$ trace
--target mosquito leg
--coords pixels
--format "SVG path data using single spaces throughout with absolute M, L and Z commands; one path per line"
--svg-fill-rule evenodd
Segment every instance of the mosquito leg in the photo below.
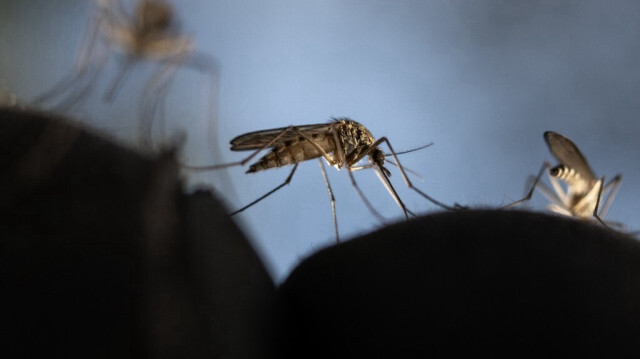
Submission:
M 77 72 L 67 76 L 55 85 L 50 89 L 43 93 L 37 96 L 31 103 L 35 106 L 40 106 L 56 97 L 58 95 L 65 92 L 70 88 L 80 81 L 85 73 L 83 72 Z
M 562 199 L 566 197 L 566 195 L 562 189 L 556 189 L 555 185 L 553 190 L 551 189 L 541 181 L 538 181 L 536 188 L 541 193 L 550 201 L 554 203 L 551 203 L 557 207 L 565 209 L 569 207 L 568 201 Z M 555 177 L 549 177 L 552 184 L 556 183 Z M 568 216 L 572 215 L 570 211 L 568 211 Z
M 544 171 L 550 167 L 549 163 L 545 161 L 539 171 L 535 178 L 531 187 L 527 194 L 522 198 L 509 204 L 505 206 L 501 207 L 501 209 L 506 209 L 514 206 L 524 202 L 530 200 L 532 196 L 534 191 L 538 184 L 541 178 Z
M 85 99 L 90 93 L 96 78 L 102 69 L 100 66 L 95 67 L 83 66 L 70 74 L 55 85 L 50 89 L 36 97 L 32 102 L 33 105 L 40 106 L 48 102 L 52 102 L 66 93 L 72 91 L 55 108 L 64 110 L 71 107 Z
M 75 67 L 73 71 L 50 89 L 36 97 L 32 102 L 32 105 L 39 106 L 46 102 L 51 100 L 60 94 L 65 92 L 76 83 L 81 80 L 86 73 L 91 61 L 90 60 L 99 30 L 99 16 L 94 19 L 91 19 L 87 24 L 87 31 L 85 32 L 85 36 L 81 43 L 82 44 L 76 56 Z
M 213 163 L 221 163 L 223 160 L 221 156 L 223 152 L 220 147 L 221 142 L 218 131 L 219 127 L 218 113 L 219 103 L 220 71 L 220 67 L 215 57 L 203 52 L 196 51 L 195 48 L 187 53 L 181 66 L 198 72 L 202 78 L 200 82 L 200 102 L 204 116 L 201 116 L 202 125 L 197 131 L 203 134 L 209 149 Z M 238 197 L 235 189 L 234 182 L 227 172 L 222 172 L 218 178 L 220 186 L 227 189 L 227 198 L 233 198 Z
M 599 182 L 599 187 L 598 194 L 596 200 L 596 204 L 593 211 L 593 217 L 595 217 L 597 221 L 607 229 L 611 229 L 602 219 L 599 215 L 598 212 L 600 201 L 602 195 L 602 191 L 604 186 L 604 176 L 603 176 L 599 179 L 598 184 Z
M 99 36 L 100 30 L 104 23 L 109 21 L 107 17 L 103 16 L 102 12 L 98 7 L 94 12 L 93 18 L 89 20 L 87 27 L 86 36 L 81 43 L 82 44 L 77 54 L 75 62 L 76 70 L 78 72 L 83 72 L 95 62 L 101 68 L 104 64 L 106 59 L 104 46 L 100 47 Z M 101 50 L 103 54 L 99 54 Z M 99 55 L 97 59 L 95 55 Z
M 321 170 L 322 175 L 328 190 L 331 202 L 332 212 L 335 232 L 336 238 L 336 242 L 339 243 L 340 242 L 339 237 L 338 227 L 334 195 L 323 164 L 322 159 L 318 158 L 319 163 Z
M 103 101 L 112 102 L 124 82 L 124 80 L 131 71 L 133 67 L 135 61 L 131 56 L 127 56 L 124 61 L 121 65 L 116 75 L 113 79 L 107 90 L 103 96 Z
M 606 214 L 619 188 L 622 181 L 622 175 L 618 174 L 606 184 L 602 190 L 603 193 L 608 191 L 608 195 L 600 211 L 599 216 L 604 217 Z
M 167 63 L 157 70 L 145 87 L 143 94 L 143 104 L 140 115 L 139 126 L 139 136 L 140 142 L 145 144 L 152 149 L 152 127 L 155 118 L 158 117 L 158 123 L 160 127 L 162 136 L 164 139 L 164 105 L 170 83 L 177 70 L 177 66 L 171 63 Z
M 116 21 L 122 24 L 125 24 L 129 22 L 131 17 L 127 12 L 124 5 L 121 0 L 110 0 L 112 4 L 106 6 L 112 6 L 108 11 L 112 21 Z
M 216 154 L 220 152 L 218 146 L 218 121 L 217 112 L 219 97 L 219 67 L 215 58 L 205 53 L 199 52 L 193 52 L 185 62 L 184 66 L 194 69 L 203 75 L 205 80 L 201 84 L 201 89 L 202 104 L 206 105 L 205 111 L 206 115 L 204 118 L 208 145 L 212 153 Z
M 370 212 L 383 224 L 386 220 L 371 204 L 366 197 L 357 184 L 354 177 L 352 172 L 348 166 L 347 168 L 347 172 L 350 178 L 351 182 L 352 185 L 363 202 Z
M 230 216 L 232 216 L 243 211 L 259 202 L 274 193 L 278 190 L 285 186 L 289 184 L 298 166 L 298 163 L 296 163 L 293 168 L 291 172 L 284 182 L 279 185 L 262 196 L 243 207 L 231 213 Z
M 93 88 L 95 88 L 95 83 L 100 73 L 101 69 L 99 68 L 93 68 L 88 70 L 88 71 L 82 79 L 82 82 L 79 82 L 73 85 L 73 91 L 69 94 L 60 102 L 53 107 L 54 110 L 60 112 L 65 112 L 70 111 L 74 108 L 83 104 L 92 92 Z
M 408 187 L 418 193 L 426 199 L 440 207 L 447 210 L 455 210 L 465 208 L 455 203 L 453 207 L 444 204 L 439 201 L 428 195 L 413 185 L 406 174 L 394 150 L 390 143 L 386 137 L 381 137 L 371 146 L 369 151 L 377 147 L 382 143 L 385 142 L 389 148 L 394 159 L 400 170 L 402 176 L 404 180 Z

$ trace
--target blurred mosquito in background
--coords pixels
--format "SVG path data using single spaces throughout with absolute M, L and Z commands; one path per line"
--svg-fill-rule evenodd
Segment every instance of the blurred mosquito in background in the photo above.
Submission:
M 288 165 L 294 165 L 285 181 L 262 196 L 231 214 L 239 213 L 261 201 L 281 188 L 289 184 L 300 162 L 318 158 L 323 178 L 330 196 L 336 241 L 339 242 L 338 228 L 334 196 L 322 161 L 323 157 L 329 165 L 338 169 L 345 167 L 355 190 L 370 212 L 380 220 L 384 222 L 384 217 L 378 213 L 365 196 L 357 184 L 352 172 L 369 168 L 373 168 L 384 186 L 403 212 L 406 218 L 416 215 L 407 208 L 398 195 L 389 179 L 392 173 L 384 166 L 385 161 L 398 167 L 406 185 L 425 198 L 443 209 L 450 210 L 462 208 L 456 204 L 452 208 L 436 200 L 414 186 L 406 175 L 406 170 L 400 163 L 388 139 L 383 137 L 376 140 L 364 126 L 357 122 L 347 118 L 338 118 L 329 123 L 286 127 L 247 133 L 231 139 L 231 151 L 255 151 L 242 161 L 210 166 L 184 166 L 189 169 L 200 170 L 211 170 L 244 165 L 265 149 L 269 149 L 268 153 L 250 166 L 246 174 Z M 385 142 L 395 162 L 388 160 L 379 146 Z M 367 155 L 370 163 L 364 165 L 356 166 Z
M 546 160 L 535 179 L 531 188 L 525 197 L 504 207 L 508 208 L 528 200 L 532 197 L 533 192 L 537 188 L 552 202 L 548 206 L 548 210 L 567 216 L 585 219 L 594 218 L 606 227 L 612 224 L 618 227 L 622 227 L 620 223 L 606 222 L 602 219 L 606 214 L 622 181 L 622 175 L 618 174 L 606 184 L 604 176 L 596 178 L 583 155 L 572 141 L 560 134 L 550 131 L 544 132 L 544 138 L 551 152 L 560 163 L 553 168 Z M 540 181 L 542 174 L 547 170 L 553 191 Z M 559 180 L 563 181 L 566 185 L 566 190 L 560 185 Z
M 149 146 L 154 117 L 159 117 L 161 127 L 164 121 L 163 106 L 169 85 L 177 70 L 182 67 L 189 67 L 194 69 L 208 77 L 209 95 L 213 96 L 217 73 L 213 59 L 205 54 L 197 52 L 195 40 L 190 36 L 180 32 L 172 6 L 164 0 L 137 0 L 133 15 L 129 14 L 121 0 L 95 0 L 93 14 L 88 24 L 88 30 L 77 54 L 74 71 L 49 90 L 43 93 L 34 100 L 34 105 L 54 104 L 54 110 L 65 112 L 82 103 L 86 100 L 106 65 L 111 51 L 124 56 L 115 76 L 104 93 L 103 100 L 110 102 L 114 99 L 125 78 L 129 75 L 134 65 L 140 61 L 158 62 L 159 66 L 147 83 L 142 96 L 140 113 L 139 138 Z M 215 102 L 208 98 L 207 105 L 208 116 L 214 116 L 210 105 Z

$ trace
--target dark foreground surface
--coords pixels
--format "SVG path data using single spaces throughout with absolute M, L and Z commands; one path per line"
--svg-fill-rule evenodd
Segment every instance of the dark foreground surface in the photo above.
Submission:
M 465 357 L 484 353 L 490 356 L 533 357 L 565 356 L 636 357 L 640 354 L 640 244 L 634 239 L 590 224 L 543 214 L 501 211 L 464 211 L 432 215 L 386 228 L 316 254 L 298 266 L 279 290 L 289 357 L 348 357 L 359 354 L 369 357 Z
M 150 157 L 137 154 L 47 113 L 0 109 L 0 356 L 5 358 L 49 355 L 95 357 L 221 358 L 450 357 L 490 356 L 517 357 L 582 356 L 615 357 L 640 357 L 640 245 L 635 239 L 591 224 L 536 213 L 472 210 L 437 214 L 394 225 L 315 254 L 299 265 L 280 288 L 276 289 L 258 257 L 222 207 L 208 191 L 185 194 L 171 150 Z
M 1 283 L 0 306 L 0 357 L 38 357 L 43 353 L 60 357 L 113 358 L 140 357 L 176 358 L 252 358 L 265 356 L 272 326 L 270 319 L 275 287 L 264 266 L 242 234 L 210 192 L 183 193 L 172 151 L 152 156 L 144 156 L 110 142 L 76 125 L 45 113 L 0 109 L 0 271 Z

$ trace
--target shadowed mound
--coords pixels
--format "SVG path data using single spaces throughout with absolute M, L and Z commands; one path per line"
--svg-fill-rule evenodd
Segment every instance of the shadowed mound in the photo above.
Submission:
M 275 287 L 258 256 L 215 198 L 207 191 L 185 194 L 178 175 L 178 169 L 171 150 L 151 156 L 145 156 L 117 145 L 63 118 L 40 112 L 0 108 L 0 266 L 2 293 L 0 297 L 0 357 L 36 357 L 45 351 L 62 357 L 115 358 L 138 357 L 205 358 L 218 357 L 251 358 L 264 357 Z
M 352 357 L 355 353 L 367 357 L 404 357 L 451 356 L 473 354 L 508 355 L 512 357 L 584 354 L 606 356 L 626 354 L 637 357 L 640 352 L 640 244 L 634 239 L 592 224 L 555 216 L 527 212 L 471 210 L 436 214 L 391 226 L 315 254 L 299 265 L 279 289 L 279 303 L 284 322 L 286 357 Z

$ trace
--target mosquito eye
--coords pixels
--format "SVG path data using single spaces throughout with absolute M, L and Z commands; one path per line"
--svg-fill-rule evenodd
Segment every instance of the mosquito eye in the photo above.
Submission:
M 560 165 L 561 166 L 557 166 L 550 169 L 550 175 L 556 177 L 560 176 L 562 172 L 563 167 Z

